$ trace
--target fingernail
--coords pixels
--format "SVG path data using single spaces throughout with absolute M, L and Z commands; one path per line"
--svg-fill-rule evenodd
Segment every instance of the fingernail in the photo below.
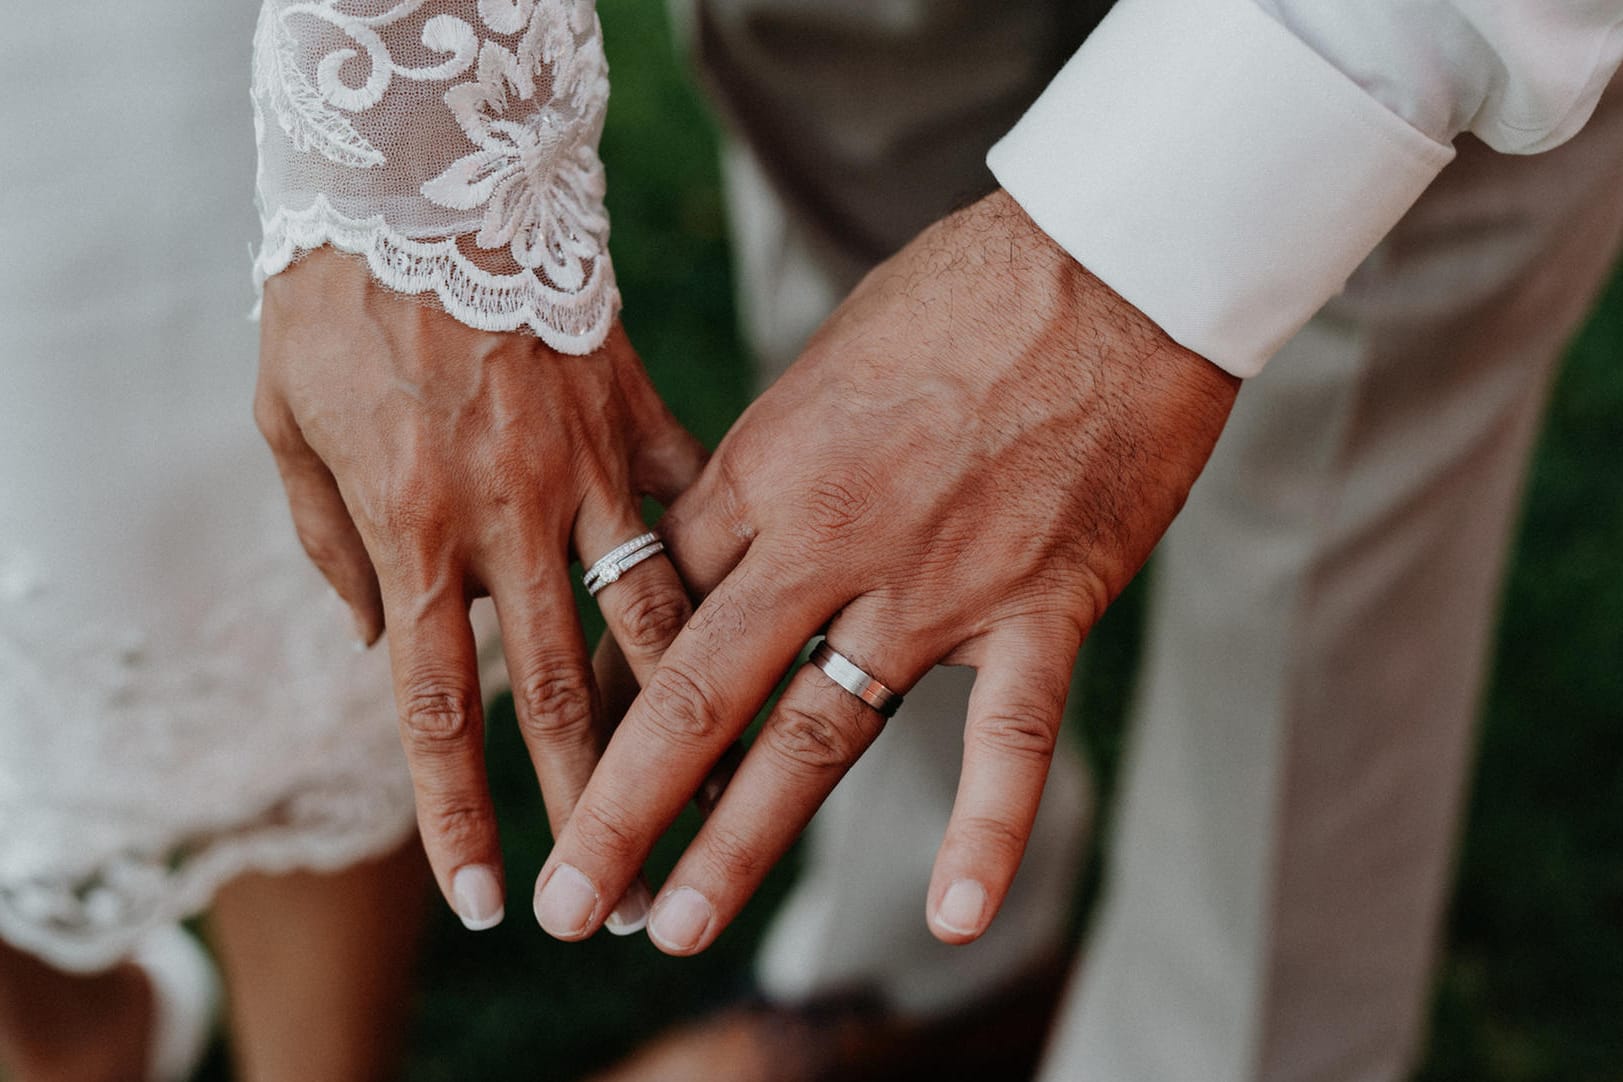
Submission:
M 356 639 L 351 641 L 351 647 L 354 653 L 359 654 L 365 654 L 369 649 L 368 643 L 360 639 Z
M 661 946 L 674 951 L 688 951 L 697 946 L 715 916 L 710 902 L 699 892 L 691 888 L 683 887 L 663 897 L 654 907 L 648 927 L 649 935 Z
M 579 937 L 590 924 L 598 905 L 599 895 L 591 880 L 571 865 L 559 864 L 535 898 L 535 915 L 542 928 L 554 937 L 568 939 Z
M 468 865 L 457 871 L 452 880 L 452 892 L 455 910 L 468 930 L 481 931 L 494 927 L 502 921 L 504 914 L 504 903 L 500 882 L 493 869 L 480 865 Z
M 615 936 L 628 936 L 640 931 L 647 926 L 651 897 L 649 888 L 639 879 L 632 886 L 605 922 L 605 927 Z
M 947 889 L 937 910 L 935 922 L 938 927 L 950 933 L 960 935 L 973 935 L 980 932 L 987 900 L 985 888 L 975 880 L 961 879 L 952 883 Z

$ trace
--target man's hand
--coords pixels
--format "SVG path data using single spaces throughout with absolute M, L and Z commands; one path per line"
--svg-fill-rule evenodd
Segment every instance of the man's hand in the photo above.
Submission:
M 358 635 L 369 645 L 387 626 L 402 736 L 415 783 L 422 838 L 444 895 L 470 926 L 489 926 L 501 915 L 501 860 L 484 770 L 482 704 L 468 604 L 488 592 L 498 608 L 517 712 L 555 830 L 561 829 L 596 763 L 605 739 L 570 579 L 571 548 L 589 562 L 645 530 L 638 503 L 645 494 L 668 504 L 702 464 L 702 450 L 665 409 L 618 325 L 602 350 L 584 358 L 559 354 L 531 336 L 473 331 L 437 308 L 377 287 L 361 261 L 322 249 L 266 284 L 256 417 L 275 454 L 304 548 L 355 613 Z M 597 598 L 635 676 L 644 680 L 692 610 L 668 560 L 644 561 Z
M 1055 246 L 1004 192 L 940 223 L 871 275 L 831 319 L 795 366 L 742 417 L 695 486 L 672 507 L 663 529 L 686 582 L 708 597 L 670 648 L 619 728 L 538 881 L 537 916 L 549 933 L 571 940 L 591 935 L 665 829 L 761 707 L 809 639 L 825 627 L 830 644 L 889 687 L 904 692 L 937 662 L 976 667 L 958 796 L 928 891 L 927 919 L 938 938 L 957 944 L 979 937 L 997 911 L 1023 854 L 1058 734 L 1074 659 L 1086 634 L 1141 565 L 1184 501 L 1232 407 L 1238 381 L 1177 344 Z M 649 932 L 668 954 L 699 952 L 730 922 L 845 772 L 881 732 L 881 717 L 814 668 L 796 672 L 713 813 L 663 886 Z

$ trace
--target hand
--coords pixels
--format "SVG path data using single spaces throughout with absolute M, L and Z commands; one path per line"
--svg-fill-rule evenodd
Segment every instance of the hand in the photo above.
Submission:
M 937 662 L 976 667 L 958 795 L 928 890 L 926 917 L 937 938 L 956 944 L 977 938 L 998 910 L 1025 848 L 1055 745 L 1075 657 L 1086 634 L 1135 573 L 1181 506 L 1231 409 L 1238 381 L 1176 343 L 1059 249 L 1001 192 L 934 227 L 864 281 L 787 374 L 746 412 L 695 485 L 670 510 L 663 528 L 685 581 L 708 597 L 668 651 L 621 725 L 538 880 L 537 916 L 550 933 L 569 940 L 593 933 L 603 912 L 591 899 L 616 897 L 717 759 L 748 726 L 811 636 L 826 627 L 829 643 L 893 689 L 904 692 Z M 671 874 L 655 904 L 649 933 L 667 954 L 704 950 L 733 918 L 841 777 L 880 733 L 880 716 L 813 668 L 796 672 L 712 814 Z
M 638 501 L 645 494 L 667 503 L 693 479 L 703 461 L 703 451 L 665 409 L 618 324 L 603 348 L 588 357 L 562 355 L 529 335 L 480 333 L 436 308 L 378 287 L 361 261 L 323 248 L 266 284 L 256 419 L 275 454 L 306 551 L 352 610 L 362 642 L 373 643 L 387 626 L 401 732 L 413 775 L 423 842 L 444 895 L 471 926 L 488 925 L 500 917 L 502 892 L 497 832 L 484 774 L 482 701 L 467 605 L 488 591 L 499 613 L 517 713 L 555 832 L 564 825 L 605 741 L 570 577 L 570 548 L 590 562 L 645 530 Z M 645 680 L 692 610 L 670 562 L 659 557 L 639 565 L 597 598 L 634 674 Z

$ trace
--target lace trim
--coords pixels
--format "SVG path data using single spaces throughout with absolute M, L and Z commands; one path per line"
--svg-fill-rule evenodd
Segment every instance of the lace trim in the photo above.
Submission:
M 286 799 L 243 822 L 180 841 L 159 851 L 126 851 L 79 876 L 0 882 L 0 938 L 38 955 L 57 968 L 79 972 L 98 972 L 119 963 L 153 929 L 189 918 L 204 910 L 221 886 L 247 873 L 284 874 L 296 870 L 331 872 L 396 848 L 413 829 L 412 805 L 396 785 L 380 784 L 378 777 L 335 777 Z M 6 830 L 26 828 L 29 812 L 0 808 L 0 824 Z
M 93 972 L 119 962 L 152 930 L 203 911 L 223 884 L 247 872 L 330 871 L 391 850 L 411 834 L 414 796 L 392 719 L 386 659 L 346 651 L 342 607 L 298 549 L 272 478 L 256 473 L 230 506 L 219 534 L 208 531 L 150 566 L 166 596 L 145 602 L 97 596 L 109 579 L 71 580 L 70 560 L 37 550 L 49 543 L 0 501 L 0 779 L 0 937 L 62 969 Z M 209 566 L 196 595 L 166 590 L 205 552 Z M 131 544 L 161 544 L 163 523 L 142 524 Z M 224 467 L 193 478 L 208 493 L 235 473 Z
M 550 346 L 564 353 L 583 354 L 599 349 L 620 309 L 620 294 L 607 253 L 598 257 L 577 292 L 555 290 L 530 271 L 501 276 L 479 268 L 461 251 L 457 239 L 418 241 L 397 234 L 381 214 L 357 221 L 337 211 L 323 195 L 318 195 L 312 205 L 302 212 L 280 207 L 264 225 L 264 245 L 257 257 L 255 272 L 258 285 L 287 268 L 302 254 L 326 245 L 366 258 L 374 278 L 389 288 L 404 294 L 434 293 L 449 314 L 470 326 L 495 333 L 528 328 Z
M 255 263 L 258 283 L 286 268 L 300 253 L 326 244 L 366 257 L 375 276 L 390 288 L 407 294 L 433 291 L 453 318 L 485 331 L 529 329 L 559 351 L 584 354 L 601 346 L 620 307 L 608 247 L 604 170 L 597 153 L 609 92 L 608 68 L 593 0 L 477 0 L 477 19 L 464 1 L 398 0 L 384 10 L 362 15 L 351 0 L 266 0 L 256 34 L 252 94 L 261 159 L 260 192 L 266 242 Z M 474 263 L 448 221 L 445 211 L 479 214 L 470 241 L 484 252 L 509 252 L 518 272 L 495 274 Z M 361 202 L 344 204 L 351 215 L 389 204 L 391 216 L 349 217 L 321 195 L 303 210 L 283 207 L 279 195 L 286 192 L 359 192 Z M 429 107 L 418 88 L 433 85 L 438 104 Z

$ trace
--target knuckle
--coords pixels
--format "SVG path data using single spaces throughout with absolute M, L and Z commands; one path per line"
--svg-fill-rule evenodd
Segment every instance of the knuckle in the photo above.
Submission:
M 582 802 L 572 813 L 568 824 L 582 848 L 594 859 L 612 864 L 622 864 L 640 861 L 642 857 L 642 846 L 637 835 L 627 824 L 628 816 L 618 809 Z
M 1042 709 L 1014 707 L 984 716 L 977 721 L 974 727 L 975 740 L 985 749 L 996 754 L 1046 762 L 1051 759 L 1057 743 L 1058 727 L 1055 719 Z
M 705 840 L 706 850 L 705 861 L 715 876 L 727 883 L 754 882 L 765 874 L 769 861 L 748 839 L 730 828 L 717 826 L 713 819 Z
M 711 470 L 714 481 L 705 489 L 704 511 L 715 515 L 731 532 L 748 531 L 751 519 L 749 482 L 753 476 L 744 464 L 749 460 L 745 455 L 727 454 L 719 450 L 711 460 Z M 676 525 L 682 525 L 679 517 Z
M 277 400 L 265 393 L 255 394 L 252 407 L 254 422 L 262 437 L 274 448 L 280 449 L 288 444 L 290 435 L 287 415 Z
M 757 425 L 753 426 L 737 426 L 725 436 L 712 459 L 712 466 L 723 485 L 737 493 L 749 492 L 752 482 L 758 478 L 762 464 L 776 461 L 779 448 L 767 428 Z
M 820 534 L 837 536 L 868 519 L 878 503 L 881 487 L 876 472 L 866 465 L 847 463 L 811 484 L 805 495 L 805 515 L 809 527 Z
M 722 736 L 722 711 L 725 701 L 708 680 L 683 667 L 668 664 L 655 671 L 644 691 L 644 700 L 649 704 L 651 725 L 675 745 L 684 747 L 707 746 Z
M 625 605 L 617 622 L 617 638 L 625 649 L 645 654 L 661 652 L 677 637 L 690 613 L 687 599 L 679 592 L 660 589 L 648 589 L 635 594 Z
M 403 534 L 420 529 L 427 524 L 442 520 L 442 491 L 430 473 L 420 470 L 412 470 L 396 478 L 379 493 L 373 504 L 376 519 L 386 530 Z
M 345 565 L 347 554 L 345 547 L 324 527 L 318 527 L 304 520 L 301 515 L 295 522 L 295 529 L 302 548 L 312 563 L 329 575 Z
M 848 766 L 859 758 L 867 743 L 867 735 L 849 720 L 835 720 L 791 704 L 779 703 L 776 722 L 763 729 L 761 738 L 778 758 L 798 772 L 819 773 Z
M 415 681 L 407 685 L 400 697 L 399 710 L 402 728 L 409 747 L 422 751 L 459 744 L 475 736 L 479 713 L 476 696 L 463 682 L 443 677 Z
M 408 453 L 397 458 L 374 480 L 368 505 L 375 520 L 389 530 L 410 533 L 448 524 L 457 496 L 466 487 L 455 478 L 453 472 L 437 459 L 421 453 Z
M 494 825 L 489 811 L 481 806 L 464 803 L 445 803 L 437 805 L 426 805 L 421 812 L 419 825 L 422 833 L 453 852 L 461 853 L 482 848 L 491 834 Z
M 593 718 L 591 687 L 585 672 L 577 662 L 543 662 L 531 670 L 514 689 L 519 723 L 526 736 L 547 742 L 579 737 L 591 729 Z
M 1069 631 L 1079 645 L 1100 621 L 1116 595 L 1100 575 L 1082 564 L 1071 592 L 1075 600 L 1069 615 L 1071 620 Z
M 497 509 L 536 503 L 538 492 L 546 486 L 540 484 L 532 465 L 534 458 L 526 454 L 515 440 L 505 439 L 492 449 L 489 460 L 482 466 L 476 479 L 478 490 L 488 504 Z
M 956 840 L 974 850 L 1002 861 L 1016 861 L 1024 854 L 1029 832 L 1005 820 L 983 816 L 965 818 L 955 829 Z

